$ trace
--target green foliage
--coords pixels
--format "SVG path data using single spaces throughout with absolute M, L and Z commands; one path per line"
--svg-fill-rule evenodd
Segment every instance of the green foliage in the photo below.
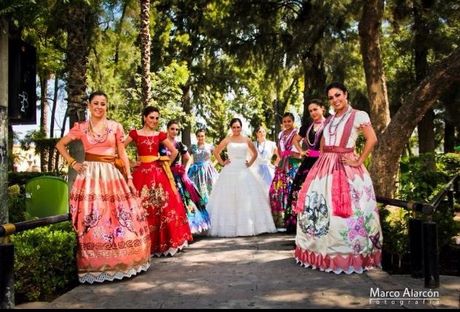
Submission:
M 191 121 L 193 116 L 185 116 L 182 109 L 181 104 L 182 91 L 181 86 L 188 80 L 188 73 L 187 68 L 183 65 L 173 62 L 171 65 L 166 67 L 161 71 L 155 74 L 151 73 L 152 90 L 153 98 L 150 105 L 158 107 L 161 113 L 160 128 L 165 126 L 168 121 L 172 119 Z M 142 124 L 141 121 L 141 116 L 143 108 L 141 104 L 141 93 L 140 84 L 141 76 L 137 74 L 133 76 L 136 83 L 136 87 L 126 89 L 126 93 L 127 105 L 113 104 L 117 109 L 111 110 L 110 117 L 122 123 L 125 129 L 141 128 Z
M 403 158 L 401 162 L 401 168 L 400 185 L 398 198 L 406 200 L 411 200 L 419 202 L 430 202 L 440 191 L 444 189 L 446 184 L 460 169 L 460 155 L 456 154 L 446 154 L 442 155 L 436 155 L 436 171 L 428 170 L 428 160 L 430 155 L 412 156 Z M 408 222 L 410 215 L 407 211 L 401 208 L 392 207 L 380 209 L 381 222 L 384 240 L 384 249 L 391 252 L 395 252 L 403 256 L 408 250 Z M 451 207 L 443 200 L 432 215 L 417 214 L 416 217 L 426 221 L 430 220 L 437 223 L 438 231 L 438 243 L 440 248 L 448 244 L 450 240 L 457 232 L 457 228 L 454 220 L 454 207 Z
M 448 153 L 440 155 L 439 154 L 440 169 L 444 172 L 450 177 L 452 177 L 456 174 L 460 174 L 460 154 L 458 153 Z
M 11 237 L 15 247 L 15 290 L 16 304 L 24 302 L 35 301 L 50 301 L 74 287 L 78 284 L 75 258 L 76 238 L 69 221 L 64 223 L 38 228 L 13 235 Z
M 25 220 L 25 198 L 24 193 L 21 189 L 20 184 L 15 184 L 8 187 L 8 223 L 15 223 L 20 222 Z
M 391 253 L 395 253 L 401 256 L 408 252 L 408 227 L 409 213 L 405 210 L 401 208 L 397 207 L 381 207 L 379 210 L 380 214 L 380 218 L 382 230 L 383 240 L 383 249 Z
M 427 154 L 418 156 L 411 156 L 402 158 L 400 165 L 400 184 L 398 198 L 406 200 L 411 200 L 423 202 L 429 202 L 436 194 L 453 176 L 460 171 L 460 155 L 449 153 L 447 154 L 439 155 L 435 155 L 436 161 L 436 170 L 434 171 L 429 169 L 429 161 L 431 156 Z

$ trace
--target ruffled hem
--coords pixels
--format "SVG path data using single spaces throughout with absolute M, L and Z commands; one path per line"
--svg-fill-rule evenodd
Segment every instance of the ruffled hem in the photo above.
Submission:
M 356 273 L 360 274 L 367 270 L 375 268 L 381 268 L 381 251 L 378 251 L 372 254 L 364 255 L 363 254 L 355 255 L 351 254 L 347 255 L 336 255 L 332 256 L 326 255 L 326 256 L 305 250 L 303 250 L 297 246 L 295 250 L 295 256 L 296 262 L 307 268 L 309 267 L 326 272 L 332 272 L 336 274 L 344 273 L 349 274 Z
M 236 230 L 225 231 L 221 229 L 217 233 L 213 231 L 212 227 L 211 227 L 209 236 L 214 237 L 227 237 L 225 238 L 233 237 L 237 237 L 256 236 L 261 234 L 272 233 L 276 233 L 278 229 L 274 228 L 267 228 L 263 230 L 242 231 L 240 230 L 236 231 Z
M 210 224 L 206 222 L 199 225 L 191 224 L 190 225 L 191 233 L 194 234 L 198 234 L 203 233 L 209 230 L 210 228 Z
M 188 241 L 185 241 L 181 246 L 177 247 L 171 247 L 167 250 L 163 252 L 157 252 L 152 254 L 153 257 L 169 256 L 167 255 L 173 256 L 184 248 L 188 246 Z
M 147 271 L 150 266 L 150 262 L 134 267 L 124 272 L 103 272 L 95 273 L 97 272 L 85 273 L 79 273 L 79 283 L 87 283 L 92 284 L 95 282 L 101 283 L 105 281 L 109 281 L 120 280 L 124 278 L 128 278 L 138 274 L 143 271 Z

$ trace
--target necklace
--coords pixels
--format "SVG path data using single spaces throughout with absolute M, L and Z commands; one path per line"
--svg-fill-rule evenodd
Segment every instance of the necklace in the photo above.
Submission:
M 346 112 L 342 115 L 336 124 L 334 126 L 334 122 L 336 118 L 335 114 L 334 116 L 333 116 L 328 129 L 328 132 L 330 136 L 336 136 L 338 127 L 346 118 L 352 110 L 350 106 L 349 107 Z
M 108 136 L 109 131 L 108 127 L 107 120 L 104 121 L 104 126 L 102 130 L 102 133 L 97 131 L 95 127 L 93 125 L 91 119 L 89 119 L 89 133 L 93 140 L 94 141 L 97 143 L 102 143 L 106 141 Z
M 291 149 L 292 146 L 290 140 L 295 132 L 295 128 L 292 128 L 290 132 L 288 133 L 286 133 L 287 129 L 283 131 L 281 136 L 280 141 L 281 150 L 284 151 L 290 149 Z
M 308 129 L 306 135 L 306 140 L 309 147 L 314 149 L 317 145 L 319 137 L 323 129 L 325 120 L 324 118 L 320 120 L 322 121 L 312 123 Z M 314 132 L 314 139 L 312 143 L 310 140 L 310 135 L 312 129 Z M 317 130 L 314 129 L 314 125 L 317 124 L 321 124 Z
M 265 153 L 266 141 L 266 139 L 261 145 L 259 141 L 257 141 L 257 149 L 259 153 L 259 154 L 263 155 Z M 260 150 L 260 146 L 262 146 L 262 150 Z

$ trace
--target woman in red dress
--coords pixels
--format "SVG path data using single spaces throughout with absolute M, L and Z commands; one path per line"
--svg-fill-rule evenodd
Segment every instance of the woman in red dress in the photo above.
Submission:
M 187 246 L 189 241 L 193 240 L 185 210 L 179 194 L 176 189 L 173 176 L 170 169 L 170 164 L 178 154 L 177 150 L 167 138 L 167 133 L 154 130 L 158 127 L 160 113 L 158 109 L 148 105 L 143 112 L 144 127 L 139 130 L 131 130 L 125 142 L 125 146 L 134 141 L 136 145 L 139 165 L 133 169 L 133 182 L 140 195 L 143 207 L 146 209 L 151 239 L 151 254 L 155 256 L 168 255 L 173 256 L 176 252 Z M 171 151 L 171 156 L 160 156 L 159 152 L 160 142 Z

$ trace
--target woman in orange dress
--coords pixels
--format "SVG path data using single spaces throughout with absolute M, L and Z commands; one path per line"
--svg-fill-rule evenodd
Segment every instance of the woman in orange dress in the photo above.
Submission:
M 73 227 L 76 233 L 78 242 L 77 251 L 77 262 L 79 279 L 81 283 L 88 283 L 110 281 L 132 276 L 148 269 L 150 265 L 150 240 L 146 216 L 135 194 L 136 190 L 131 179 L 129 164 L 123 143 L 124 135 L 122 125 L 106 118 L 107 106 L 107 96 L 102 92 L 98 91 L 90 94 L 88 107 L 91 115 L 88 121 L 76 123 L 67 135 L 60 139 L 56 145 L 57 149 L 67 162 L 78 174 L 70 192 L 70 211 Z M 66 147 L 72 140 L 81 140 L 85 151 L 85 161 L 81 163 L 75 160 L 68 152 Z M 120 156 L 127 174 L 126 179 L 114 165 L 116 155 Z
M 170 167 L 171 162 L 176 158 L 178 151 L 172 143 L 168 140 L 166 132 L 156 131 L 158 125 L 160 114 L 158 109 L 148 105 L 143 112 L 144 127 L 139 130 L 131 130 L 125 141 L 125 146 L 132 142 L 136 143 L 139 165 L 133 169 L 133 182 L 140 195 L 143 206 L 146 210 L 151 240 L 151 253 L 155 256 L 170 255 L 172 256 L 185 247 L 193 240 L 187 217 L 185 208 L 176 187 Z M 171 152 L 171 156 L 161 156 L 159 152 L 160 142 Z

